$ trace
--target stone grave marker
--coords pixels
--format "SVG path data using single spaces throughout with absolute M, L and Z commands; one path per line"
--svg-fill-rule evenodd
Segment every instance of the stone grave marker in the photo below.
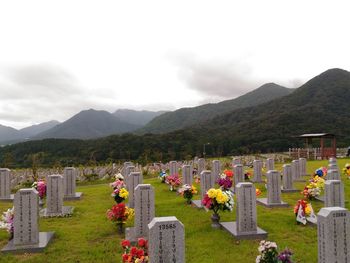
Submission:
M 149 255 L 150 263 L 185 263 L 185 239 L 184 226 L 174 215 L 169 217 L 155 217 L 148 226 L 149 230 L 149 251 L 148 249 Z
M 292 175 L 293 181 L 300 182 L 305 182 L 305 180 L 301 178 L 300 169 L 300 167 L 299 160 L 293 160 L 291 164 Z
M 243 165 L 241 164 L 236 164 L 238 165 L 234 165 L 233 170 L 234 177 L 233 175 L 234 183 L 234 190 L 236 186 L 236 185 L 241 182 L 244 182 L 244 178 Z
M 241 164 L 241 159 L 239 158 L 233 158 L 232 161 L 232 167 L 234 167 L 236 165 Z
M 236 222 L 225 222 L 219 223 L 223 228 L 232 234 L 235 238 L 240 239 L 263 239 L 267 238 L 267 232 L 263 230 L 257 226 L 256 196 L 256 191 L 255 187 L 252 183 L 248 182 L 241 182 L 236 185 L 237 206 L 236 211 Z
M 263 182 L 262 177 L 262 170 L 263 164 L 261 160 L 254 160 L 253 162 L 253 166 L 254 172 L 252 181 L 256 183 L 261 183 Z
M 63 206 L 63 194 L 64 196 L 63 187 L 63 177 L 60 175 L 49 175 L 46 180 L 47 182 L 47 193 L 46 208 L 40 210 L 40 217 L 62 217 L 69 216 L 73 215 L 74 207 L 70 206 Z
M 215 182 L 215 178 L 212 175 L 211 171 L 207 170 L 205 170 L 201 172 L 200 176 L 201 200 L 192 200 L 192 202 L 196 207 L 201 208 L 203 207 L 202 202 L 206 193 L 209 189 L 214 187 Z
M 27 253 L 40 252 L 46 247 L 53 237 L 54 233 L 52 232 L 39 232 L 38 204 L 38 192 L 32 188 L 26 189 L 21 189 L 15 194 L 14 205 L 14 236 L 12 240 L 1 250 L 2 252 Z
M 324 207 L 341 207 L 345 208 L 344 195 L 344 187 L 343 183 L 339 180 L 327 180 L 325 183 Z
M 329 165 L 328 167 L 326 179 L 329 180 L 341 180 L 340 174 L 339 171 L 339 169 L 336 165 L 336 167 L 333 165 Z
M 131 172 L 128 177 L 127 186 L 128 192 L 129 190 L 128 203 L 128 207 L 133 208 L 134 208 L 134 206 L 135 190 L 136 186 L 143 183 L 143 177 L 141 173 L 139 172 Z
M 350 214 L 348 210 L 344 208 L 338 207 L 327 207 L 321 209 L 317 216 L 318 236 L 318 263 L 350 263 Z
M 185 184 L 192 185 L 193 181 L 193 170 L 192 165 L 184 165 L 182 166 L 182 170 L 183 184 Z
M 266 168 L 267 172 L 270 170 L 274 170 L 274 159 L 272 158 L 267 158 L 266 161 Z
M 282 190 L 280 190 L 284 193 L 293 192 L 298 192 L 299 190 L 293 188 L 293 187 L 292 168 L 290 164 L 284 164 L 283 167 L 282 187 Z
M 273 208 L 274 207 L 288 207 L 288 204 L 282 201 L 281 198 L 281 180 L 280 173 L 275 170 L 271 170 L 267 172 L 267 198 L 258 198 L 257 201 L 258 203 L 267 207 Z
M 310 176 L 307 173 L 307 162 L 306 158 L 299 158 L 299 165 L 300 175 L 303 176 Z
M 77 170 L 73 167 L 65 167 L 64 170 L 63 181 L 64 179 L 64 200 L 78 200 L 81 198 L 82 194 L 81 192 L 76 192 L 76 182 Z
M 126 229 L 126 238 L 132 242 L 136 242 L 139 238 L 144 237 L 142 238 L 148 239 L 148 225 L 155 216 L 155 203 L 154 188 L 149 184 L 140 184 L 136 186 L 134 194 L 135 196 L 135 217 L 134 221 L 136 226 Z
M 220 179 L 221 173 L 221 164 L 219 160 L 213 160 L 212 163 L 212 170 L 211 170 L 216 180 Z
M 127 190 L 130 191 L 130 189 L 128 187 L 128 183 L 129 177 L 132 172 L 136 172 L 135 166 L 127 166 L 125 169 L 125 173 L 124 180 L 127 187 Z
M 204 171 L 206 168 L 205 159 L 203 158 L 199 158 L 198 161 L 198 165 L 197 174 L 198 174 L 200 175 L 202 171 Z
M 169 175 L 173 175 L 178 174 L 178 166 L 177 161 L 170 161 L 169 164 Z
M 15 195 L 11 194 L 11 178 L 10 174 L 11 172 L 9 169 L 5 168 L 0 168 L 0 201 L 12 201 L 14 200 L 14 196 Z
M 124 162 L 121 174 L 122 174 L 124 178 L 131 172 L 128 172 L 127 167 L 132 166 L 133 166 L 133 163 L 131 162 Z

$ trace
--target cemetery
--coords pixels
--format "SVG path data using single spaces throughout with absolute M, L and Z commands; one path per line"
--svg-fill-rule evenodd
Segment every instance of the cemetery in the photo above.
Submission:
M 29 187 L 24 184 L 28 178 L 15 179 L 16 171 L 4 168 L 0 169 L 0 209 L 1 213 L 0 234 L 0 262 L 192 262 L 260 262 L 269 253 L 275 253 L 277 261 L 265 262 L 350 262 L 350 194 L 350 159 L 308 160 L 304 158 L 283 161 L 277 158 L 252 158 L 242 156 L 234 158 L 203 159 L 151 164 L 146 167 L 132 162 L 126 162 L 103 168 L 105 172 L 94 181 L 84 180 L 79 175 L 79 169 L 69 167 L 42 175 Z

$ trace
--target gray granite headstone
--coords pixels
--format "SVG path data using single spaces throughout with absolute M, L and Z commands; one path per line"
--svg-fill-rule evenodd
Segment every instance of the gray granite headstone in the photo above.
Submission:
M 221 174 L 221 164 L 219 160 L 213 160 L 212 163 L 212 170 L 211 170 L 213 174 L 213 175 L 216 179 L 217 181 L 220 178 Z
M 169 164 L 169 175 L 173 175 L 178 174 L 178 166 L 177 161 L 170 161 Z
M 321 209 L 317 216 L 318 234 L 318 263 L 350 263 L 350 214 L 348 210 L 344 208 L 338 207 L 329 207 Z
M 132 172 L 136 172 L 135 166 L 130 166 L 130 165 L 126 167 L 125 170 L 124 180 L 127 187 L 127 190 L 130 191 L 130 189 L 128 187 L 129 182 L 128 184 L 129 177 Z
M 199 174 L 206 169 L 205 160 L 204 158 L 199 158 L 198 161 L 198 166 L 197 173 Z
M 138 241 L 137 239 L 142 237 L 146 239 L 148 238 L 148 225 L 155 216 L 155 205 L 154 188 L 149 184 L 140 184 L 136 186 L 134 196 L 135 194 L 135 227 L 129 228 L 126 229 L 126 238 L 132 242 Z
M 341 179 L 338 167 L 334 165 L 329 165 L 328 167 L 326 179 L 329 180 L 341 180 Z
M 143 177 L 141 173 L 139 172 L 133 172 L 129 174 L 127 184 L 127 188 L 129 192 L 128 201 L 128 205 L 130 208 L 134 208 L 134 202 L 135 194 L 134 189 L 135 191 L 136 186 L 143 183 Z
M 241 159 L 239 158 L 233 158 L 232 161 L 232 167 L 234 167 L 236 165 L 241 164 Z
M 262 177 L 262 170 L 263 164 L 261 160 L 254 160 L 253 163 L 253 170 L 254 168 L 253 175 L 253 180 L 251 181 L 258 183 L 259 183 L 263 182 Z
M 207 170 L 205 170 L 201 172 L 200 177 L 200 184 L 201 200 L 192 200 L 192 202 L 196 207 L 200 208 L 204 207 L 202 205 L 202 200 L 203 200 L 206 193 L 209 189 L 214 187 L 215 182 L 215 178 L 212 175 L 211 171 Z
M 40 212 L 40 216 L 43 217 L 60 217 L 69 216 L 73 214 L 74 207 L 68 206 L 63 206 L 63 199 L 64 195 L 63 186 L 63 177 L 60 175 L 50 175 L 46 177 L 47 183 L 47 193 L 46 208 L 42 209 Z
M 9 169 L 5 168 L 0 168 L 0 201 L 13 201 L 14 197 L 14 196 L 11 192 L 10 185 L 11 187 L 11 179 L 10 175 L 11 171 Z
M 193 179 L 193 170 L 192 165 L 184 165 L 182 166 L 182 170 L 183 184 L 185 184 L 192 185 Z
M 76 181 L 77 173 L 78 171 L 73 167 L 65 167 L 64 170 L 63 180 L 64 182 L 64 200 L 78 200 L 81 198 L 82 194 L 81 192 L 76 192 Z
M 2 252 L 37 252 L 42 250 L 45 248 L 52 238 L 54 233 L 52 232 L 39 232 L 38 202 L 39 202 L 38 193 L 34 188 L 30 188 L 28 189 L 21 189 L 15 194 L 14 207 L 14 236 L 12 240 L 2 250 Z
M 289 205 L 281 200 L 281 180 L 280 173 L 275 170 L 271 170 L 267 172 L 267 198 L 258 198 L 257 201 L 258 203 L 263 205 L 267 207 L 285 207 Z
M 292 175 L 293 181 L 300 182 L 304 182 L 305 180 L 301 178 L 300 169 L 300 167 L 299 160 L 293 160 L 291 164 Z
M 169 217 L 155 217 L 148 226 L 149 230 L 149 249 L 148 251 L 149 255 L 150 263 L 185 263 L 185 237 L 184 226 L 174 215 Z
M 248 182 L 243 182 L 236 185 L 237 206 L 236 213 L 236 222 L 223 222 L 219 224 L 225 229 L 238 239 L 265 239 L 268 233 L 261 229 L 257 225 L 256 197 L 256 190 L 253 184 Z
M 324 207 L 345 207 L 344 196 L 344 187 L 343 183 L 339 180 L 328 180 L 325 183 Z
M 306 169 L 307 162 L 306 158 L 299 158 L 299 165 L 300 175 L 303 176 L 307 176 L 307 167 Z
M 267 158 L 266 163 L 266 169 L 267 171 L 272 170 L 274 170 L 274 159 L 272 158 Z
M 133 166 L 133 163 L 131 162 L 124 162 L 122 172 L 123 177 L 125 178 L 125 177 L 131 172 L 127 170 L 127 167 L 132 166 Z
M 234 185 L 235 187 L 238 183 L 243 182 L 244 182 L 244 178 L 243 165 L 241 164 L 237 164 L 233 166 L 233 171 Z
M 332 157 L 330 158 L 329 159 L 329 164 L 333 164 L 337 165 L 337 159 L 333 157 Z
M 292 168 L 290 164 L 284 164 L 283 167 L 282 187 L 282 192 L 298 192 L 299 190 L 293 188 L 293 187 Z

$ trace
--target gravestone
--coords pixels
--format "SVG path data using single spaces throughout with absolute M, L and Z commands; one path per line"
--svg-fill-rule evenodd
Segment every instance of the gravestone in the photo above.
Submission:
M 322 208 L 318 214 L 317 218 L 318 234 L 318 263 L 350 263 L 350 214 L 348 210 L 344 208 L 338 207 L 328 207 L 326 208 Z
M 307 162 L 306 158 L 299 158 L 299 165 L 300 175 L 303 176 L 308 176 L 307 171 Z
M 127 187 L 127 190 L 130 191 L 130 189 L 128 187 L 128 183 L 129 177 L 132 172 L 136 172 L 135 166 L 127 166 L 125 169 L 125 173 L 124 180 Z
M 200 173 L 206 169 L 205 160 L 204 158 L 199 158 L 198 161 L 198 167 L 197 174 L 202 174 Z
M 274 170 L 274 159 L 272 158 L 267 158 L 266 163 L 266 169 L 267 171 L 272 170 Z
M 291 164 L 291 168 L 293 181 L 300 182 L 305 182 L 305 180 L 301 178 L 300 169 L 300 167 L 299 160 L 293 160 Z
M 332 157 L 330 158 L 329 159 L 329 164 L 333 164 L 337 165 L 337 159 L 333 157 Z
M 239 158 L 233 158 L 232 163 L 232 167 L 234 167 L 236 165 L 241 164 L 241 159 Z
M 221 226 L 233 235 L 236 239 L 263 239 L 267 238 L 267 232 L 263 230 L 257 226 L 256 196 L 256 190 L 253 184 L 248 182 L 237 183 L 236 188 L 237 203 L 236 214 L 236 222 L 224 222 L 220 223 Z
M 143 177 L 141 173 L 139 172 L 131 172 L 128 177 L 127 186 L 128 192 L 129 190 L 128 203 L 128 207 L 133 208 L 134 208 L 134 202 L 135 194 L 134 189 L 135 191 L 136 186 L 143 183 Z
M 257 201 L 258 203 L 267 207 L 273 208 L 274 207 L 288 207 L 288 204 L 282 201 L 281 198 L 281 182 L 280 173 L 275 170 L 271 170 L 267 172 L 267 198 L 258 198 Z
M 253 162 L 253 166 L 254 172 L 252 181 L 256 183 L 261 183 L 263 182 L 262 177 L 262 170 L 263 164 L 261 160 L 254 160 Z
M 65 167 L 64 170 L 64 174 L 63 178 L 64 182 L 64 200 L 78 200 L 81 198 L 82 194 L 81 192 L 76 192 L 76 182 L 77 170 L 73 167 Z
M 169 217 L 155 217 L 148 226 L 149 230 L 149 246 L 148 251 L 149 255 L 150 263 L 185 263 L 185 239 L 184 226 L 174 215 Z
M 221 173 L 221 164 L 219 160 L 213 160 L 212 163 L 212 170 L 211 170 L 216 180 L 220 179 Z
M 203 207 L 202 202 L 207 191 L 211 188 L 213 188 L 215 183 L 215 179 L 212 175 L 211 171 L 207 170 L 205 170 L 201 172 L 200 177 L 201 198 L 201 200 L 192 200 L 192 202 L 196 207 L 201 208 Z
M 133 166 L 133 163 L 131 162 L 124 162 L 122 172 L 123 177 L 125 178 L 130 172 L 130 170 L 128 173 L 127 167 L 132 166 Z
M 242 164 L 238 164 L 233 166 L 234 182 L 234 189 L 238 183 L 243 182 L 244 182 L 244 181 L 243 165 Z
M 14 200 L 14 196 L 15 195 L 11 194 L 11 178 L 10 174 L 11 172 L 9 169 L 5 168 L 0 168 L 0 201 L 12 201 Z
M 299 190 L 293 188 L 293 182 L 292 173 L 292 169 L 290 164 L 284 164 L 283 167 L 282 187 L 282 190 L 281 190 L 283 193 L 298 192 Z
M 134 227 L 128 228 L 126 230 L 126 239 L 132 242 L 136 242 L 139 238 L 144 237 L 142 238 L 148 239 L 148 225 L 155 216 L 155 205 L 154 188 L 149 184 L 138 184 L 135 189 L 135 212 Z
M 192 165 L 184 165 L 182 166 L 182 170 L 183 184 L 185 184 L 192 185 L 193 179 L 193 170 Z
M 169 164 L 169 175 L 173 175 L 178 174 L 178 170 L 177 161 L 170 161 Z
M 339 180 L 328 180 L 325 183 L 324 207 L 345 207 L 344 196 L 344 187 L 343 183 Z
M 15 194 L 14 205 L 14 236 L 12 240 L 0 251 L 5 252 L 13 252 L 17 253 L 22 252 L 27 253 L 40 252 L 46 247 L 53 237 L 54 233 L 52 232 L 39 232 L 38 204 L 38 192 L 32 188 L 27 189 L 21 189 Z
M 340 174 L 338 166 L 332 164 L 328 166 L 327 175 L 325 179 L 328 180 L 341 180 Z
M 69 216 L 73 215 L 74 207 L 70 206 L 63 206 L 63 177 L 60 175 L 49 175 L 46 180 L 47 182 L 47 187 L 46 208 L 40 210 L 40 217 L 62 217 Z

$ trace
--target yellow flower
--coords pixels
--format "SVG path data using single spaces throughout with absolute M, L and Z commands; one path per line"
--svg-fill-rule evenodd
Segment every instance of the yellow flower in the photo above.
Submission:
M 129 194 L 127 190 L 124 188 L 122 188 L 119 193 L 119 196 L 122 198 L 126 199 L 127 198 Z
M 217 191 L 219 191 L 213 188 L 212 188 L 208 190 L 207 193 L 209 198 L 216 198 L 217 194 Z
M 311 209 L 310 204 L 306 204 L 308 205 L 305 207 L 305 213 L 307 216 L 311 214 Z
M 133 208 L 125 207 L 126 211 L 125 209 L 125 213 L 127 220 L 131 220 L 134 216 L 135 213 Z
M 218 193 L 216 199 L 219 204 L 223 204 L 229 200 L 227 199 L 229 199 L 227 195 L 225 194 L 220 190 L 218 190 Z
M 195 186 L 192 185 L 191 188 L 192 194 L 197 194 L 197 190 Z

